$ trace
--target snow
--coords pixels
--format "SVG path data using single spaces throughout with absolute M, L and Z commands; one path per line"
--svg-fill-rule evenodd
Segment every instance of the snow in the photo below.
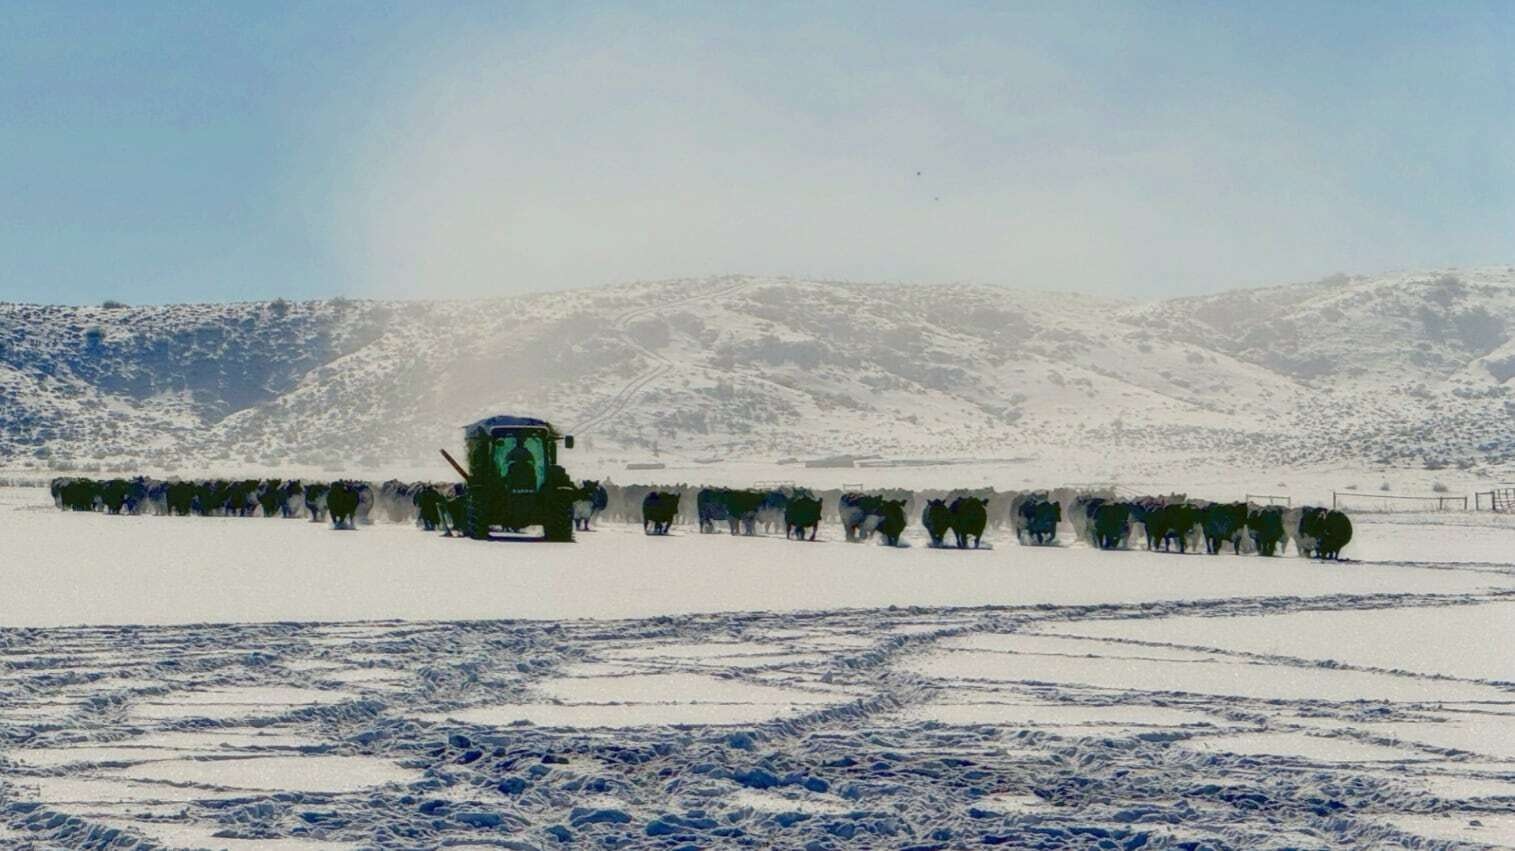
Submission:
M 1143 642 L 1211 647 L 1262 655 L 1282 655 L 1361 666 L 1515 683 L 1515 655 L 1508 651 L 1515 643 L 1515 602 L 1501 601 L 1472 605 L 1344 611 L 1325 610 L 1250 617 L 1176 617 L 1143 622 L 1115 621 L 1050 626 L 1048 632 L 1098 637 L 1113 637 Z M 1125 653 L 1172 653 L 1172 648 L 1125 645 Z
M 125 779 L 42 775 L 33 777 L 23 776 L 11 779 L 25 799 L 45 801 L 54 805 L 86 804 L 95 805 L 126 804 L 141 805 L 163 803 L 178 803 L 247 797 L 246 790 L 224 789 L 206 789 Z
M 134 820 L 129 823 L 133 829 L 169 847 L 180 848 L 213 848 L 228 851 L 345 851 L 358 847 L 350 844 L 314 841 L 306 839 L 270 838 L 239 838 L 226 836 L 224 829 L 214 829 L 198 825 L 167 823 L 159 821 Z
M 680 701 L 665 703 L 637 703 L 505 704 L 475 707 L 455 712 L 427 714 L 420 717 L 426 720 L 441 721 L 454 720 L 467 723 L 503 727 L 524 723 L 547 727 L 584 728 L 621 728 L 672 725 L 736 725 L 757 723 L 795 714 L 798 706 L 786 703 L 715 703 L 700 701 Z
M 221 787 L 230 789 L 296 792 L 350 792 L 391 783 L 414 781 L 417 775 L 385 761 L 366 757 L 315 755 L 179 759 L 144 763 L 125 768 L 107 770 L 107 774 L 138 780 L 166 783 Z
M 1349 562 L 1021 547 L 999 534 L 995 549 L 966 553 L 844 544 L 828 526 L 817 544 L 682 533 L 661 540 L 607 522 L 572 546 L 452 540 L 383 524 L 340 533 L 305 522 L 74 515 L 54 511 L 41 491 L 0 492 L 7 593 L 0 608 L 0 846 L 111 849 L 139 837 L 173 848 L 281 849 L 807 847 L 1141 847 L 1434 847 L 1436 841 L 1515 845 L 1515 674 L 1508 657 L 1515 578 L 1508 523 L 1465 515 L 1383 517 L 1360 523 Z
M 603 677 L 591 677 L 550 680 L 538 687 L 547 696 L 561 701 L 580 702 L 590 699 L 602 701 L 647 702 L 666 701 L 712 703 L 824 704 L 837 702 L 837 695 L 810 694 L 732 679 L 725 679 L 699 674 L 676 673 Z
M 1493 848 L 1515 848 L 1515 815 L 1502 814 L 1470 816 L 1465 814 L 1388 815 L 1382 820 L 1409 833 L 1433 839 L 1473 843 Z
M 1453 799 L 1500 797 L 1515 797 L 1515 781 L 1474 777 L 1449 776 L 1437 774 L 1428 774 L 1404 778 L 1410 782 L 1415 782 L 1439 797 Z
M 1036 548 L 1014 546 L 966 553 L 844 544 L 833 528 L 824 542 L 798 543 L 774 537 L 737 540 L 688 532 L 661 538 L 644 536 L 639 528 L 605 524 L 570 547 L 533 542 L 445 539 L 385 523 L 337 533 L 321 524 L 271 519 L 83 515 L 51 511 L 0 510 L 0 528 L 8 542 L 10 591 L 0 602 L 0 623 L 12 626 L 205 623 L 285 621 L 440 620 L 504 618 L 641 618 L 694 612 L 819 610 L 897 606 L 1092 605 L 1191 599 L 1261 598 L 1372 593 L 1460 593 L 1515 585 L 1515 575 L 1409 569 L 1362 564 L 1325 566 L 1296 558 L 1173 556 L 1143 552 L 1103 553 L 1082 547 Z M 46 502 L 46 492 L 35 492 L 31 504 Z
M 450 479 L 434 450 L 459 446 L 459 424 L 503 412 L 542 416 L 581 439 L 565 460 L 575 478 L 742 485 L 1035 488 L 1079 483 L 1224 500 L 1257 493 L 1356 510 L 1349 563 L 1022 547 L 994 530 L 980 552 L 932 551 L 914 529 L 901 550 L 841 543 L 830 525 L 815 544 L 676 531 L 664 540 L 606 522 L 572 546 L 451 540 L 382 524 L 342 533 L 304 522 L 59 514 L 39 487 L 0 490 L 0 846 L 111 850 L 136 843 L 239 849 L 842 847 L 1434 847 L 1438 841 L 1515 846 L 1515 519 L 1379 496 L 1464 495 L 1515 478 L 1515 445 L 1505 429 L 1515 355 L 1515 271 L 1493 268 L 1396 273 L 1145 304 L 977 287 L 952 287 L 953 312 L 937 310 L 944 290 L 740 277 L 658 282 L 488 302 L 177 305 L 112 311 L 0 304 L 0 457 L 6 479 L 101 467 L 152 474 Z M 811 469 L 795 461 L 847 453 L 867 466 Z M 481 387 L 479 374 L 533 378 Z
M 171 702 L 156 701 L 150 698 L 139 702 L 132 709 L 131 717 L 143 721 L 186 718 L 204 718 L 225 719 L 283 714 L 300 707 L 339 702 L 353 696 L 337 691 L 275 686 L 271 687 L 239 687 L 178 693 Z
M 928 654 L 912 660 L 908 670 L 935 678 L 997 682 L 1062 682 L 1109 690 L 1136 690 L 1233 696 L 1269 700 L 1384 701 L 1412 703 L 1439 700 L 1468 701 L 1494 701 L 1506 695 L 1494 686 L 1454 681 L 1445 683 L 1373 672 L 1269 666 L 1242 661 L 1188 662 L 1131 659 L 1127 657 L 1081 657 L 1022 655 L 1007 657 L 999 653 L 967 652 Z
M 310 740 L 302 736 L 286 735 L 254 729 L 213 728 L 200 730 L 175 730 L 143 734 L 129 739 L 133 747 L 147 747 L 176 751 L 237 752 L 252 753 L 262 749 L 300 748 L 310 746 Z
M 1449 515 L 1412 515 L 1389 520 L 1365 516 L 1354 520 L 1357 532 L 1352 551 L 1353 557 L 1366 560 L 1499 565 L 1508 565 L 1511 553 L 1515 551 L 1515 528 L 1507 515 L 1482 514 L 1472 515 L 1458 513 Z M 1451 545 L 1438 527 L 1464 528 L 1468 534 Z
M 1015 727 L 1066 728 L 1076 725 L 1099 726 L 1108 729 L 1134 729 L 1148 727 L 1199 725 L 1224 725 L 1223 719 L 1202 712 L 1164 707 L 1120 705 L 1093 706 L 1056 703 L 980 702 L 951 702 L 940 700 L 911 707 L 902 714 L 907 719 L 958 725 L 994 724 Z
M 1415 759 L 1417 755 L 1412 752 L 1396 748 L 1363 743 L 1339 737 L 1328 737 L 1299 732 L 1240 733 L 1198 740 L 1190 746 L 1202 752 L 1221 752 L 1239 754 L 1295 756 L 1316 762 L 1345 763 L 1376 761 L 1402 762 Z
M 676 467 L 743 457 L 811 459 L 848 454 L 894 463 L 1046 458 L 1061 484 L 1098 472 L 1106 481 L 1207 461 L 1296 471 L 1343 462 L 1396 468 L 1511 463 L 1515 444 L 1491 423 L 1506 417 L 1515 345 L 1515 271 L 1494 267 L 1397 272 L 1146 303 L 981 286 L 930 287 L 734 276 L 652 282 L 475 302 L 328 301 L 100 308 L 0 304 L 0 457 L 20 467 L 120 465 L 198 475 L 257 466 L 330 473 L 404 465 L 430 478 L 449 476 L 434 450 L 458 446 L 460 424 L 497 414 L 530 414 L 594 439 L 609 468 L 654 459 Z M 980 474 L 975 467 L 935 470 L 940 478 Z M 1418 494 L 1449 473 L 1419 474 Z M 1376 478 L 1335 483 L 1373 489 Z M 480 384 L 479 375 L 519 377 Z
M 834 814 L 845 813 L 853 809 L 847 802 L 810 794 L 798 795 L 786 795 L 778 792 L 744 789 L 732 795 L 731 802 L 737 806 L 749 807 L 759 810 L 778 813 L 795 812 L 813 814 Z
M 1481 706 L 1458 707 L 1454 704 L 1443 708 L 1431 721 L 1391 721 L 1365 726 L 1366 731 L 1380 735 L 1439 748 L 1450 748 L 1496 759 L 1515 760 L 1515 716 L 1485 712 Z

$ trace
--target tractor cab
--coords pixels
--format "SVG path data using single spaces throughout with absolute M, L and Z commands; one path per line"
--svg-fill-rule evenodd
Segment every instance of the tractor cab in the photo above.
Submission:
M 492 526 L 515 532 L 528 526 L 541 525 L 547 540 L 572 540 L 572 513 L 573 483 L 557 458 L 559 441 L 570 450 L 574 446 L 572 436 L 562 435 L 548 421 L 532 418 L 498 414 L 463 427 L 468 470 L 459 469 L 468 484 L 469 536 L 479 538 L 487 537 Z
M 511 491 L 536 491 L 545 483 L 549 466 L 556 463 L 556 442 L 548 435 L 537 430 L 525 429 L 489 437 L 493 462 Z

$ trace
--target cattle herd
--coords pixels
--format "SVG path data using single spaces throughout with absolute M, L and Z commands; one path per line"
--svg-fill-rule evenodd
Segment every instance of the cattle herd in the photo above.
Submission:
M 395 523 L 415 523 L 428 531 L 451 532 L 462 525 L 464 486 L 388 481 L 377 484 L 356 480 L 306 481 L 293 479 L 237 480 L 166 480 L 139 477 L 98 480 L 83 478 L 55 478 L 50 485 L 54 503 L 62 510 L 178 516 L 195 516 L 308 518 L 315 523 L 329 520 L 336 529 L 352 529 L 380 518 Z
M 1103 550 L 1127 549 L 1135 539 L 1149 550 L 1182 553 L 1204 546 L 1204 551 L 1282 555 L 1291 541 L 1299 555 L 1336 560 L 1353 535 L 1350 519 L 1338 510 L 1196 500 L 1180 494 L 1124 499 L 1109 491 L 886 490 L 872 493 L 783 487 L 744 489 L 716 487 L 618 485 L 585 480 L 577 489 L 573 508 L 575 528 L 588 532 L 597 518 L 641 525 L 647 535 L 666 535 L 677 525 L 696 524 L 702 534 L 724 529 L 733 536 L 785 533 L 786 538 L 813 542 L 823 521 L 838 523 L 849 543 L 877 538 L 886 545 L 898 546 L 911 517 L 918 515 L 932 547 L 970 548 L 980 548 L 985 531 L 1010 524 L 1020 544 L 1031 546 L 1058 545 L 1060 529 L 1069 528 L 1076 539 Z M 305 518 L 350 530 L 379 519 L 452 535 L 463 527 L 467 492 L 462 484 L 397 481 L 190 480 L 57 478 L 50 483 L 53 500 L 60 509 L 125 514 Z

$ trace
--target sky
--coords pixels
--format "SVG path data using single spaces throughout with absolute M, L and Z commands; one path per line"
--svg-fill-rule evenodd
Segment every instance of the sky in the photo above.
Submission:
M 1515 262 L 1515 2 L 1025 3 L 389 3 L 21 2 L 0 0 L 0 300 L 56 303 L 209 301 L 325 297 L 479 297 L 652 279 L 737 273 L 867 281 L 967 282 L 1138 297 L 1162 297 L 1352 273 Z

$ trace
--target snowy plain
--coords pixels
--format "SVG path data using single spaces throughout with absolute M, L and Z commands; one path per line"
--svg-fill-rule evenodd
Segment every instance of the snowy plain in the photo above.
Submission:
M 1515 524 L 1500 516 L 1454 514 L 1364 518 L 1345 562 L 1022 547 L 1001 532 L 980 552 L 848 545 L 829 527 L 815 544 L 678 531 L 665 540 L 606 523 L 572 546 L 451 540 L 384 523 L 345 533 L 298 520 L 81 516 L 56 511 L 41 488 L 0 489 L 0 846 L 23 848 L 384 848 L 973 847 L 1515 847 Z
M 516 538 L 484 542 L 442 538 L 386 523 L 335 533 L 323 524 L 263 519 L 84 515 L 57 512 L 42 489 L 15 489 L 5 516 L 8 592 L 0 604 L 0 623 L 11 627 L 291 621 L 631 618 L 703 612 L 809 610 L 898 606 L 1058 605 L 1075 606 L 1224 598 L 1470 592 L 1501 585 L 1506 579 L 1474 571 L 1430 572 L 1362 564 L 1351 570 L 1330 570 L 1292 557 L 1268 562 L 1266 571 L 1248 558 L 1191 559 L 1141 551 L 1111 555 L 1083 548 L 1026 548 L 1001 541 L 992 549 L 963 552 L 931 550 L 915 528 L 909 547 L 843 546 L 835 529 L 827 540 L 798 543 L 774 536 L 735 541 L 682 526 L 667 538 L 649 538 L 636 526 L 604 524 L 569 548 Z M 1510 530 L 1495 527 L 1484 535 L 1508 538 Z

